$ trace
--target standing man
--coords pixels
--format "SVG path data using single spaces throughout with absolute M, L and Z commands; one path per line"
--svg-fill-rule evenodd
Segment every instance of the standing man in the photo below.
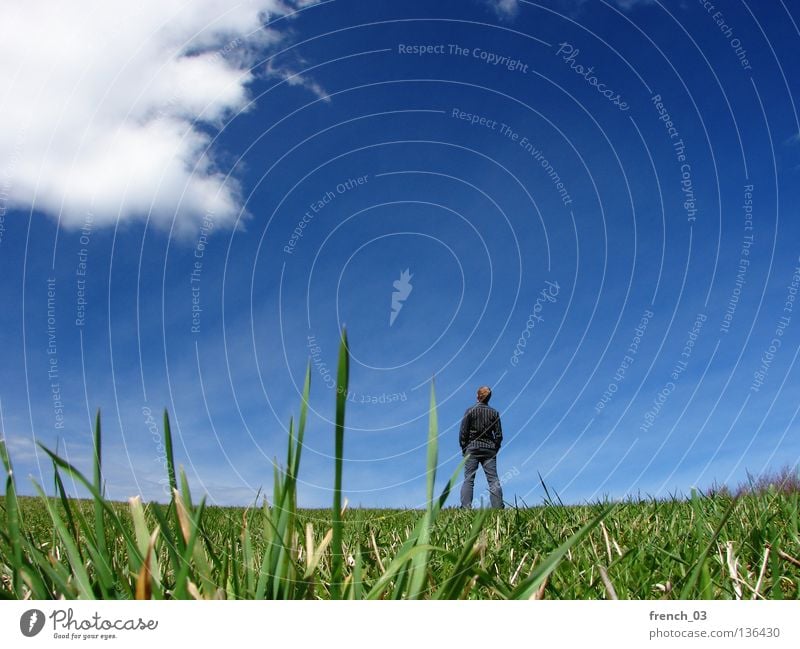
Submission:
M 492 508 L 503 508 L 502 491 L 496 467 L 496 456 L 502 444 L 502 430 L 499 412 L 488 405 L 492 393 L 489 387 L 483 386 L 477 389 L 477 403 L 466 410 L 461 423 L 459 440 L 463 455 L 468 455 L 465 466 L 465 478 L 461 491 L 461 508 L 471 508 L 472 504 L 475 475 L 479 464 L 482 465 L 489 485 L 490 499 Z

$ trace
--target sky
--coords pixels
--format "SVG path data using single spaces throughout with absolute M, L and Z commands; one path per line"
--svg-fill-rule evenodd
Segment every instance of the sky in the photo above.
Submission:
M 547 488 L 568 503 L 689 493 L 798 465 L 800 313 L 800 122 L 798 114 L 799 3 L 616 0 L 302 1 L 149 0 L 132 6 L 89 0 L 59 6 L 38 0 L 0 8 L 0 122 L 0 429 L 11 456 L 20 493 L 52 488 L 52 468 L 39 443 L 91 473 L 93 413 L 102 411 L 104 487 L 111 498 L 167 499 L 162 412 L 170 411 L 177 462 L 209 504 L 248 504 L 271 491 L 273 466 L 285 457 L 290 419 L 298 415 L 306 367 L 311 375 L 310 413 L 300 468 L 299 504 L 329 507 L 333 483 L 335 377 L 340 333 L 346 327 L 351 356 L 344 448 L 344 493 L 352 507 L 424 507 L 430 389 L 435 386 L 439 432 L 437 491 L 459 467 L 458 428 L 478 386 L 491 385 L 505 435 L 497 463 L 507 503 L 540 504 Z M 475 502 L 488 501 L 485 478 L 478 474 Z

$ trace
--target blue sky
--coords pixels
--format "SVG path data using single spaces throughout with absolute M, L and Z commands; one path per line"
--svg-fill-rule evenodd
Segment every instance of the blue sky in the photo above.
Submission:
M 44 62 L 61 37 L 35 14 L 22 17 L 40 45 L 18 50 L 0 114 L 5 123 L 0 168 L 0 317 L 2 426 L 22 492 L 32 493 L 28 476 L 49 486 L 51 470 L 33 441 L 59 447 L 77 464 L 89 470 L 92 414 L 103 412 L 105 476 L 109 496 L 164 499 L 161 409 L 169 408 L 176 436 L 176 457 L 198 492 L 219 504 L 251 502 L 260 488 L 269 496 L 273 457 L 284 457 L 289 417 L 297 415 L 305 366 L 312 357 L 312 409 L 301 466 L 300 504 L 323 507 L 331 502 L 335 365 L 340 326 L 347 325 L 352 354 L 343 482 L 350 505 L 400 507 L 422 505 L 430 380 L 435 376 L 440 432 L 440 485 L 461 460 L 457 439 L 460 417 L 480 384 L 492 385 L 506 436 L 498 462 L 507 500 L 537 504 L 543 497 L 539 476 L 567 502 L 682 492 L 798 464 L 800 278 L 798 70 L 791 62 L 800 37 L 797 3 L 609 2 L 295 2 L 288 10 L 266 0 L 221 17 L 213 1 L 192 14 L 150 7 L 120 44 L 110 38 L 106 60 L 89 50 L 60 61 L 64 89 Z M 410 285 L 391 324 L 393 285 L 408 268 Z M 115 34 L 100 15 L 93 34 Z

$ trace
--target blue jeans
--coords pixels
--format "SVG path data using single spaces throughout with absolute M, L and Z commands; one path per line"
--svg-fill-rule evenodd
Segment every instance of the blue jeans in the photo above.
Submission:
M 489 487 L 490 499 L 492 508 L 503 508 L 502 488 L 498 477 L 496 463 L 496 450 L 481 448 L 467 450 L 468 456 L 465 466 L 465 478 L 461 490 L 461 507 L 466 508 L 472 508 L 472 503 L 475 477 L 479 463 L 483 468 Z

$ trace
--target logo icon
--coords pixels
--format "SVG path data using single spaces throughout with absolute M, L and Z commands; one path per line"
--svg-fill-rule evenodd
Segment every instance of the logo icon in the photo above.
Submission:
M 35 636 L 43 629 L 45 622 L 45 616 L 43 612 L 37 609 L 31 609 L 24 612 L 20 619 L 20 629 L 23 635 L 27 637 L 31 637 Z
M 393 281 L 393 286 L 395 290 L 392 294 L 391 310 L 389 324 L 392 327 L 399 313 L 402 308 L 403 304 L 410 294 L 413 288 L 409 280 L 413 277 L 408 268 L 400 273 L 400 279 Z

